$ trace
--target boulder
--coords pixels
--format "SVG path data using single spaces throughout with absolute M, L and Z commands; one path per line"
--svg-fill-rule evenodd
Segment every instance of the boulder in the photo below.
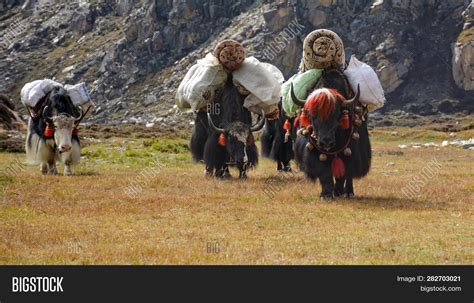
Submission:
M 115 11 L 118 16 L 125 16 L 129 13 L 133 6 L 134 2 L 133 0 L 117 0 L 116 3 L 116 7 Z
M 18 130 L 22 128 L 24 124 L 18 113 L 15 111 L 15 107 L 11 101 L 4 95 L 0 95 L 0 128 L 7 130 Z
M 320 26 L 325 23 L 326 23 L 327 18 L 327 14 L 323 11 L 318 9 L 310 13 L 309 18 L 309 20 L 312 26 L 313 26 L 316 28 Z
M 286 26 L 294 19 L 294 12 L 292 7 L 282 7 L 277 9 L 272 9 L 264 12 L 263 15 L 266 25 L 270 30 L 274 32 L 278 32 L 282 30 Z
M 86 3 L 87 4 L 81 4 L 75 12 L 74 12 L 70 28 L 75 32 L 81 35 L 85 34 L 93 29 L 96 16 L 96 11 L 94 6 Z

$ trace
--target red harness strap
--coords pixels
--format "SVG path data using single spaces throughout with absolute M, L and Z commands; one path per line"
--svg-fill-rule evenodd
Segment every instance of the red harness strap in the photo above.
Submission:
M 48 123 L 44 131 L 44 136 L 48 139 L 53 138 L 54 136 L 54 127 L 50 124 Z M 77 127 L 74 127 L 72 131 L 72 136 L 76 136 L 78 135 L 78 131 Z

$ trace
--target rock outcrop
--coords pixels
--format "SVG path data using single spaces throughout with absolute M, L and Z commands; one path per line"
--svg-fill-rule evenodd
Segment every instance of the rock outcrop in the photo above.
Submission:
M 24 123 L 19 115 L 15 110 L 14 104 L 4 95 L 0 95 L 0 128 L 4 130 L 21 130 L 24 125 Z
M 453 53 L 453 77 L 458 87 L 464 90 L 469 91 L 474 90 L 474 1 L 472 1 L 468 8 L 463 12 L 464 22 L 463 30 L 460 34 L 455 43 Z

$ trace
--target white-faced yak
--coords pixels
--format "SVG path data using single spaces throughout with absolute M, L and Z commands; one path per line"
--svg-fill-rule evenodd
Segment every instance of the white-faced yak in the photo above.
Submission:
M 239 93 L 232 81 L 232 75 L 230 75 L 222 91 L 217 94 L 213 103 L 203 110 L 197 113 L 194 129 L 191 140 L 191 150 L 193 157 L 196 161 L 204 161 L 207 175 L 223 178 L 230 177 L 229 166 L 236 166 L 239 170 L 239 178 L 247 178 L 247 169 L 257 166 L 258 160 L 258 153 L 253 134 L 263 128 L 265 122 L 263 116 L 255 126 L 251 126 L 252 120 L 251 114 L 247 109 L 243 107 L 245 96 Z
M 42 174 L 57 174 L 56 162 L 61 162 L 65 166 L 64 171 L 64 175 L 72 175 L 71 166 L 79 163 L 80 159 L 80 143 L 77 132 L 77 127 L 84 116 L 84 112 L 81 106 L 76 107 L 70 99 L 66 91 L 62 88 L 56 87 L 44 98 L 33 112 L 29 120 L 28 132 L 26 142 L 26 150 L 28 161 L 34 164 L 40 164 Z
M 349 197 L 354 196 L 353 179 L 363 177 L 369 172 L 371 161 L 371 148 L 367 126 L 367 109 L 358 101 L 359 91 L 354 94 L 349 87 L 347 80 L 342 73 L 336 70 L 330 70 L 324 72 L 319 84 L 306 100 L 299 100 L 294 93 L 292 86 L 290 93 L 294 102 L 302 106 L 302 110 L 297 119 L 300 126 L 295 143 L 295 159 L 302 171 L 312 180 L 319 179 L 322 186 L 321 198 L 324 199 L 342 196 Z M 349 96 L 354 97 L 349 100 Z

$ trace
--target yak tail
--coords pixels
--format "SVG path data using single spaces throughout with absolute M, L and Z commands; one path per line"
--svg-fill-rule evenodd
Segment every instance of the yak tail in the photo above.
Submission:
M 267 121 L 266 124 L 265 128 L 261 137 L 262 151 L 262 156 L 266 158 L 270 158 L 271 155 L 274 138 L 274 134 L 271 133 L 269 127 L 269 121 Z
M 26 154 L 26 159 L 27 163 L 31 165 L 40 164 L 40 160 L 38 156 L 39 151 L 40 147 L 41 141 L 40 137 L 36 134 L 28 131 L 26 144 L 25 148 Z

